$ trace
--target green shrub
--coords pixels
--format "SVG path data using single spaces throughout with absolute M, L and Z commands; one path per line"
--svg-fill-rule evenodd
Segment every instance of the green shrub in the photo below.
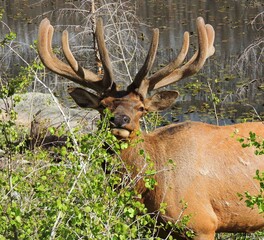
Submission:
M 264 213 L 264 172 L 260 172 L 260 170 L 256 170 L 256 176 L 253 178 L 259 181 L 259 194 L 255 195 L 251 195 L 248 191 L 243 194 L 238 194 L 241 198 L 241 200 L 245 198 L 245 202 L 248 207 L 252 208 L 256 206 L 259 210 L 259 213 L 262 214 Z M 263 137 L 260 137 L 255 134 L 257 133 L 249 132 L 249 137 L 245 138 L 239 138 L 238 140 L 241 144 L 243 148 L 250 147 L 254 147 L 256 156 L 257 155 L 263 155 L 264 153 L 264 141 Z

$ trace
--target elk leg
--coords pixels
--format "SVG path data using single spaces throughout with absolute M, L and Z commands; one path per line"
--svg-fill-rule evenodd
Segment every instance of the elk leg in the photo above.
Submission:
M 215 238 L 215 233 L 217 229 L 218 225 L 218 218 L 214 210 L 210 204 L 204 204 L 204 207 L 200 207 L 200 209 L 197 209 L 197 215 L 198 216 L 194 217 L 193 222 L 194 226 L 190 226 L 195 230 L 196 233 L 196 237 L 195 235 L 194 240 L 214 240 Z

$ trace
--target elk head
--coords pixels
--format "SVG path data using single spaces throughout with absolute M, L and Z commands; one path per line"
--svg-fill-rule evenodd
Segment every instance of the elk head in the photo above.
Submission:
M 135 77 L 133 82 L 128 86 L 126 90 L 118 91 L 115 82 L 111 62 L 105 44 L 102 19 L 98 19 L 96 23 L 96 30 L 95 34 L 104 71 L 103 78 L 87 69 L 80 66 L 73 55 L 69 47 L 68 36 L 68 32 L 64 31 L 62 35 L 62 49 L 68 64 L 58 59 L 52 51 L 52 38 L 54 29 L 48 19 L 43 19 L 39 27 L 38 46 L 39 55 L 42 61 L 45 66 L 52 71 L 77 83 L 87 88 L 94 90 L 96 94 L 79 87 L 70 87 L 68 91 L 71 96 L 80 107 L 97 109 L 101 114 L 106 107 L 113 113 L 112 124 L 112 132 L 119 138 L 130 138 L 134 136 L 136 131 L 140 129 L 139 120 L 145 112 L 163 110 L 171 106 L 179 94 L 175 91 L 163 91 L 155 93 L 152 97 L 147 97 L 147 94 L 151 91 L 171 84 L 194 74 L 200 70 L 204 64 L 207 58 L 214 54 L 214 30 L 212 26 L 204 23 L 203 17 L 198 17 L 196 22 L 198 33 L 198 48 L 196 52 L 189 61 L 183 64 L 189 48 L 189 32 L 184 33 L 182 48 L 180 52 L 176 58 L 166 66 L 150 76 L 148 76 L 154 62 L 158 46 L 159 30 L 154 28 L 151 44 L 145 62 Z

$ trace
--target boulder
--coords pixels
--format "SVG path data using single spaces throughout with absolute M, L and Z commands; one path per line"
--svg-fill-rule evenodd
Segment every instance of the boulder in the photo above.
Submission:
M 99 116 L 96 110 L 87 110 L 81 109 L 77 107 L 73 108 L 61 105 L 59 100 L 55 97 L 50 94 L 41 93 L 37 92 L 28 92 L 30 93 L 20 94 L 16 95 L 6 100 L 0 99 L 0 108 L 2 111 L 0 114 L 0 119 L 3 121 L 8 120 L 8 109 L 14 109 L 17 114 L 16 125 L 20 127 L 23 127 L 28 134 L 36 143 L 36 139 L 43 141 L 44 138 L 47 139 L 52 135 L 48 129 L 52 126 L 55 130 L 64 125 L 65 131 L 78 127 L 80 132 L 91 132 L 96 128 L 95 123 Z M 13 98 L 18 96 L 21 99 L 18 103 L 14 104 Z

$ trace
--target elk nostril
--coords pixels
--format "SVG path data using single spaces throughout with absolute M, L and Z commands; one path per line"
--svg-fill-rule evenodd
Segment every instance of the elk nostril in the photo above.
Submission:
M 126 124 L 130 123 L 130 118 L 126 115 L 115 115 L 114 117 L 110 118 L 110 122 L 116 127 L 122 127 Z
M 123 118 L 123 122 L 124 124 L 128 124 L 130 122 L 130 118 L 128 116 L 124 115 Z

